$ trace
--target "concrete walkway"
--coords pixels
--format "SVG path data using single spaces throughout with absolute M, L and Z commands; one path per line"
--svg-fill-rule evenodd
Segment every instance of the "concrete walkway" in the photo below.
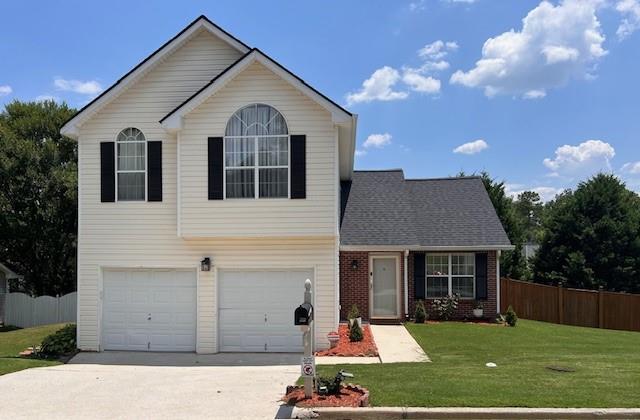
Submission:
M 378 348 L 380 358 L 382 363 L 415 362 L 430 362 L 429 358 L 420 346 L 410 334 L 403 325 L 371 325 L 370 327 L 375 341 Z

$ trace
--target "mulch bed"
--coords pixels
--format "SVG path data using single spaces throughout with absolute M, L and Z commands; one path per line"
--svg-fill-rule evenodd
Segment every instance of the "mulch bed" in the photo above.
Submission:
M 368 390 L 356 385 L 349 384 L 342 387 L 338 395 L 320 395 L 314 392 L 311 398 L 307 399 L 305 398 L 303 386 L 291 386 L 287 387 L 287 392 L 283 399 L 287 404 L 305 408 L 316 407 L 364 407 L 368 406 L 368 400 L 369 394 Z
M 369 325 L 362 325 L 363 335 L 363 340 L 359 342 L 350 342 L 349 337 L 349 329 L 347 324 L 340 324 L 338 332 L 340 337 L 340 339 L 337 346 L 331 349 L 316 352 L 316 356 L 327 356 L 350 357 L 375 357 L 379 355 L 377 347 L 370 329 Z

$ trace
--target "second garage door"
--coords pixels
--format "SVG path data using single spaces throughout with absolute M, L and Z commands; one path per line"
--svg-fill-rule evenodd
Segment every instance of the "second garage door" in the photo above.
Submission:
M 293 315 L 295 308 L 303 302 L 305 279 L 312 279 L 312 270 L 254 271 L 240 271 L 220 270 L 219 275 L 219 328 L 220 352 L 303 352 L 301 329 L 293 325 Z

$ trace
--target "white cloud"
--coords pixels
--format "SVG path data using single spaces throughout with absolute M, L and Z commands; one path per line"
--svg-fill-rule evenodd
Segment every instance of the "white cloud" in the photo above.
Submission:
M 474 141 L 463 144 L 457 147 L 453 151 L 454 153 L 471 155 L 476 154 L 488 148 L 488 144 L 483 139 L 479 139 Z
M 551 174 L 565 176 L 587 176 L 598 171 L 607 170 L 611 169 L 610 161 L 615 155 L 615 150 L 610 144 L 599 140 L 588 140 L 576 146 L 564 145 L 556 149 L 554 158 L 548 158 L 544 159 L 543 164 L 553 172 Z
M 360 157 L 366 155 L 368 151 L 360 149 L 356 149 L 355 154 L 356 157 Z
M 54 79 L 54 85 L 58 90 L 63 91 L 68 91 L 81 94 L 88 95 L 95 95 L 101 92 L 103 89 L 99 82 L 95 81 L 89 81 L 69 80 L 58 78 Z
M 412 90 L 418 92 L 430 94 L 435 94 L 440 92 L 441 85 L 441 81 L 430 76 L 426 76 L 422 75 L 420 69 L 405 68 L 403 72 L 402 80 Z
M 357 92 L 347 94 L 347 103 L 350 105 L 363 102 L 367 103 L 375 100 L 384 101 L 400 100 L 409 97 L 407 92 L 392 90 L 400 79 L 400 73 L 395 69 L 388 66 L 384 66 L 373 73 L 370 78 L 363 82 L 361 90 Z
M 618 0 L 615 6 L 616 10 L 621 13 L 624 17 L 617 30 L 617 35 L 620 40 L 624 39 L 640 28 L 640 0 Z
M 640 161 L 636 162 L 632 162 L 626 163 L 621 167 L 621 172 L 629 174 L 638 175 L 640 175 Z
M 370 148 L 372 147 L 377 148 L 381 148 L 387 145 L 391 144 L 392 136 L 388 132 L 383 134 L 373 134 L 369 135 L 363 144 L 363 148 Z
M 557 6 L 545 0 L 529 12 L 522 22 L 522 29 L 518 31 L 512 29 L 486 41 L 482 49 L 482 57 L 471 70 L 466 72 L 458 70 L 451 77 L 450 82 L 468 87 L 476 87 L 483 88 L 486 95 L 490 97 L 498 94 L 521 95 L 534 91 L 541 92 L 564 85 L 572 79 L 580 79 L 589 78 L 600 58 L 607 54 L 603 47 L 605 37 L 601 30 L 596 12 L 602 0 L 562 0 Z
M 59 97 L 45 94 L 46 95 L 40 95 L 35 98 L 35 101 L 39 102 L 50 101 L 59 102 L 61 101 Z
M 522 184 L 505 184 L 505 193 L 515 199 L 516 199 L 518 195 L 526 191 L 532 191 L 538 193 L 540 197 L 543 202 L 547 202 L 555 198 L 555 196 L 559 194 L 565 190 L 561 188 L 557 188 L 549 186 L 542 186 L 527 188 Z
M 5 96 L 11 94 L 13 91 L 10 85 L 0 85 L 0 97 L 3 96 Z
M 539 89 L 535 90 L 531 90 L 524 93 L 523 98 L 526 99 L 540 99 L 545 97 L 546 95 L 546 91 L 544 90 Z
M 419 0 L 417 1 L 411 2 L 409 5 L 409 10 L 413 12 L 425 10 L 426 6 L 425 4 L 425 0 Z
M 441 40 L 438 40 L 426 45 L 419 50 L 418 51 L 418 55 L 422 58 L 426 60 L 438 60 L 445 57 L 449 52 L 457 50 L 459 48 L 458 44 L 454 41 L 450 41 L 446 42 Z

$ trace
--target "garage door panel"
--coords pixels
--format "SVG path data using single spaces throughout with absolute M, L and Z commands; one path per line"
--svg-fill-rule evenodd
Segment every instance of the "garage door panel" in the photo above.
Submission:
M 103 348 L 107 350 L 195 351 L 196 331 L 196 280 L 194 271 L 180 270 L 109 270 L 104 272 L 103 281 L 104 296 L 103 307 Z
M 219 319 L 220 351 L 231 352 L 237 351 L 254 352 L 299 352 L 303 351 L 302 334 L 299 328 L 293 325 L 293 311 L 303 301 L 304 281 L 308 278 L 312 279 L 312 270 L 230 271 L 219 270 Z

